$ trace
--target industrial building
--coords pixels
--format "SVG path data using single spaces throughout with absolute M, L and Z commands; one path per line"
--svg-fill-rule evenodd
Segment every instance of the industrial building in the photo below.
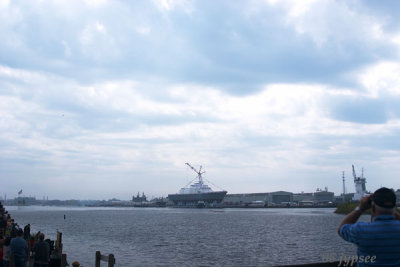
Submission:
M 253 205 L 270 206 L 272 205 L 292 203 L 293 201 L 293 193 L 284 191 L 276 191 L 278 192 L 263 193 L 259 193 L 237 194 L 227 194 L 224 199 L 222 203 L 226 206 L 244 206 Z
M 227 194 L 223 201 L 224 206 L 265 206 L 263 207 L 272 206 L 308 206 L 306 205 L 314 206 L 312 205 L 330 204 L 335 201 L 333 192 L 323 191 L 322 190 L 312 193 L 295 193 L 284 191 L 280 191 L 264 193 L 254 193 L 232 194 Z

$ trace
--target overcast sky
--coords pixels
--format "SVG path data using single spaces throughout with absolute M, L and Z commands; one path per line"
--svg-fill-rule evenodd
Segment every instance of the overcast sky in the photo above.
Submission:
M 128 199 L 139 191 L 151 196 L 164 196 L 176 192 L 197 175 L 184 164 L 188 162 L 197 168 L 202 164 L 214 190 L 224 189 L 231 193 L 266 192 L 276 191 L 313 192 L 318 188 L 325 188 L 338 194 L 342 192 L 342 171 L 345 171 L 348 192 L 354 192 L 350 165 L 354 164 L 358 176 L 364 167 L 368 191 L 382 186 L 399 189 L 400 156 L 400 1 L 288 1 L 226 1 L 218 0 L 180 1 L 176 0 L 132 1 L 89 0 L 85 1 L 34 1 L 0 0 L 0 144 L 0 196 L 13 199 L 22 188 L 23 195 L 64 199 L 107 199 L 111 198 Z

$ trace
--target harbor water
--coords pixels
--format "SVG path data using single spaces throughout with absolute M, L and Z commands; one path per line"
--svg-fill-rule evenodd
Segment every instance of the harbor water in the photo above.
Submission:
M 340 239 L 337 234 L 337 228 L 344 215 L 334 214 L 332 208 L 306 209 L 184 209 L 164 208 L 75 208 L 27 206 L 23 207 L 7 207 L 8 211 L 20 226 L 31 223 L 31 232 L 42 231 L 48 238 L 55 239 L 57 230 L 63 233 L 64 252 L 69 263 L 77 259 L 85 267 L 94 266 L 95 251 L 99 250 L 103 254 L 114 253 L 117 266 L 264 266 L 321 262 L 326 255 L 337 258 L 346 255 L 355 255 L 356 247 Z M 363 220 L 368 220 L 367 216 L 363 216 Z

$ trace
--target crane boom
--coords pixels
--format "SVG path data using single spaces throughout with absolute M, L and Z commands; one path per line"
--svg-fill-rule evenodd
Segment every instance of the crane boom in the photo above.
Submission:
M 354 165 L 352 165 L 352 168 L 354 180 L 357 180 L 356 173 L 354 167 Z
M 196 169 L 191 165 L 188 163 L 184 163 L 187 165 L 195 172 L 197 173 L 198 177 L 200 183 L 203 184 L 203 180 L 202 175 L 203 173 L 204 175 L 205 171 L 202 171 L 202 167 L 201 165 L 199 171 L 196 170 L 198 169 Z

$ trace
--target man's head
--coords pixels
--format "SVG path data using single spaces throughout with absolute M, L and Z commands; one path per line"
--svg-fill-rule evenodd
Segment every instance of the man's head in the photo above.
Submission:
M 45 235 L 42 233 L 39 234 L 39 238 L 42 242 L 44 239 Z
M 385 187 L 383 187 L 375 191 L 371 198 L 372 202 L 372 211 L 374 215 L 385 214 L 393 214 L 396 204 L 396 196 L 393 190 Z
M 24 234 L 22 229 L 18 229 L 17 232 L 17 236 L 20 237 L 24 235 Z

